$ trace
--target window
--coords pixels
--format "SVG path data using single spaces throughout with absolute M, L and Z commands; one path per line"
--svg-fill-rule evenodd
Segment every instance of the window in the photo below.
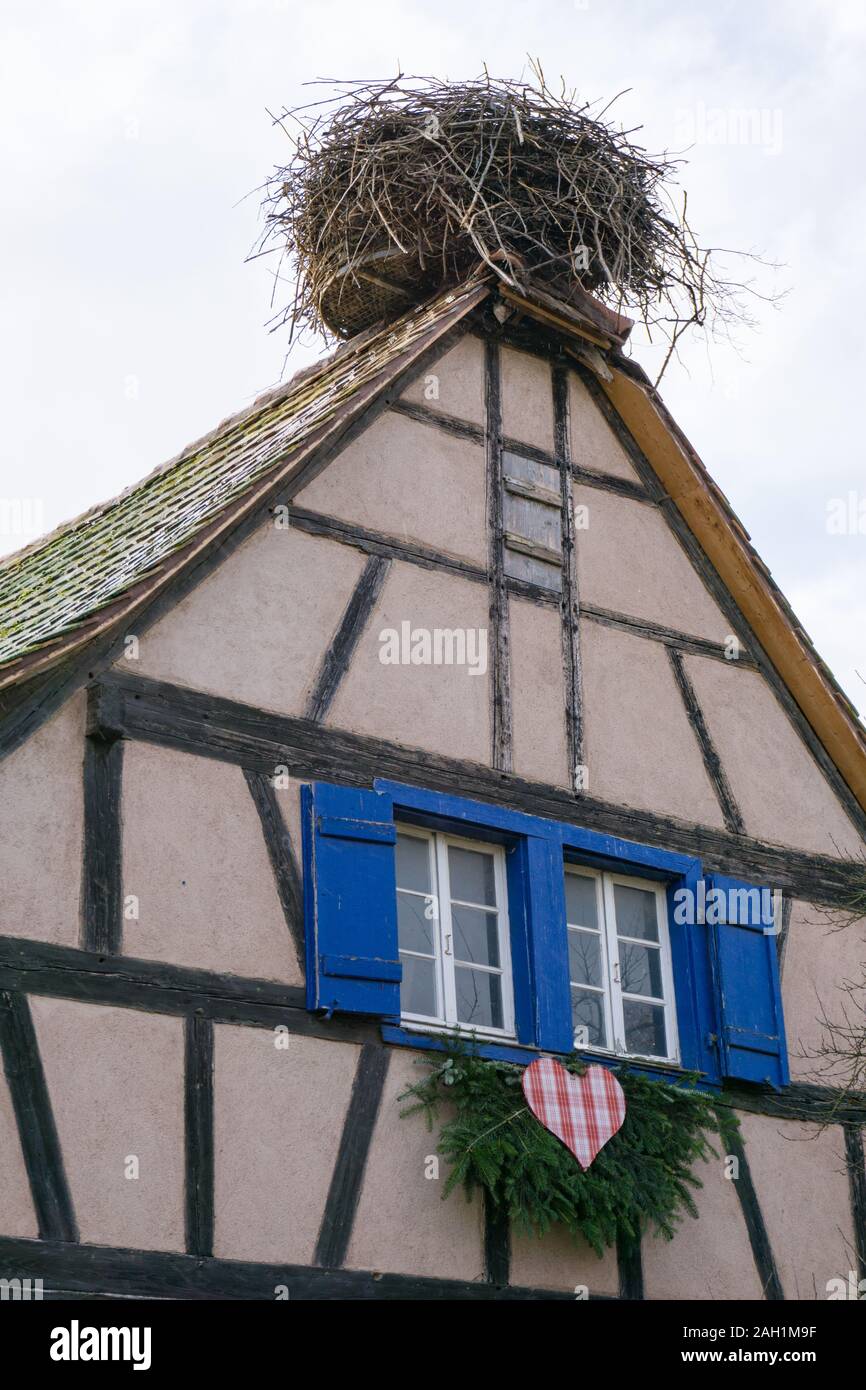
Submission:
M 482 1034 L 513 1037 L 514 1029 L 503 852 L 498 848 L 432 832 L 398 827 L 396 850 L 397 911 L 399 956 L 402 967 L 401 1017 L 415 1023 L 459 1027 Z
M 370 788 L 317 782 L 302 789 L 307 1004 L 326 1017 L 352 1015 L 379 1020 L 385 1041 L 417 1047 L 442 1047 L 441 1031 L 455 1026 L 477 1035 L 482 1054 L 526 1063 L 541 1052 L 564 1055 L 576 1046 L 603 1058 L 633 1057 L 649 1067 L 677 1064 L 716 1086 L 727 1078 L 780 1088 L 789 1080 L 771 889 L 704 870 L 699 858 L 510 808 L 381 778 Z
M 568 865 L 565 876 L 571 1006 L 575 1045 L 606 1052 L 673 1061 L 677 1059 L 677 1033 L 665 894 L 663 888 L 655 882 Z

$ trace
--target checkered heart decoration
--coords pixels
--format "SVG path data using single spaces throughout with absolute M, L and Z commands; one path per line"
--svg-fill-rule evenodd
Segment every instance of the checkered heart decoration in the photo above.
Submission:
M 523 1074 L 522 1088 L 529 1107 L 540 1123 L 552 1133 L 572 1152 L 583 1169 L 588 1169 L 602 1148 L 619 1130 L 625 1117 L 626 1101 L 622 1087 L 610 1070 L 600 1066 L 590 1066 L 584 1075 L 572 1074 L 553 1058 L 542 1058 L 528 1065 Z

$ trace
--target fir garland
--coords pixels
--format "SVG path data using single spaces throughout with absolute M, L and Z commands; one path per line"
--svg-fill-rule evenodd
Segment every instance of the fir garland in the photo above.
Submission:
M 438 1151 L 452 1167 L 444 1185 L 443 1198 L 461 1184 L 469 1200 L 479 1188 L 493 1207 L 524 1230 L 542 1236 L 555 1222 L 589 1243 L 599 1256 L 622 1234 L 633 1240 L 652 1227 L 670 1240 L 685 1211 L 697 1217 L 693 1189 L 703 1186 L 693 1170 L 697 1161 L 717 1154 L 709 1138 L 719 1132 L 719 1119 L 711 1097 L 695 1089 L 696 1076 L 688 1075 L 681 1086 L 654 1081 L 624 1066 L 616 1070 L 628 1102 L 623 1125 L 585 1173 L 568 1149 L 530 1113 L 522 1093 L 520 1065 L 481 1059 L 458 1043 L 446 1057 L 423 1058 L 432 1074 L 404 1091 L 399 1100 L 410 1102 L 402 1117 L 424 1111 L 430 1129 L 444 1104 L 447 1112 L 438 1139 Z M 562 1061 L 567 1070 L 582 1075 L 587 1065 L 576 1055 Z

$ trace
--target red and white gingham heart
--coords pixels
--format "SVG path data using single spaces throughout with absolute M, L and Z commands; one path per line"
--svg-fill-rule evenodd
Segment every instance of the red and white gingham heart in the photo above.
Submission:
M 541 1058 L 528 1066 L 523 1073 L 522 1086 L 528 1105 L 539 1122 L 567 1146 L 585 1171 L 603 1147 L 622 1126 L 626 1110 L 625 1093 L 610 1069 L 591 1065 L 583 1076 L 570 1073 L 553 1058 Z

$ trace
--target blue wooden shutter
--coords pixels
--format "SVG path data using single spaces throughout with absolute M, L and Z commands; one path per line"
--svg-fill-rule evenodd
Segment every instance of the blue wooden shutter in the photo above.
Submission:
M 402 972 L 398 952 L 393 805 L 389 794 L 321 783 L 302 788 L 305 920 L 307 956 L 307 999 L 309 1008 L 383 1016 L 393 1021 L 400 1018 L 399 988 Z
M 764 931 L 773 923 L 769 892 L 751 884 L 719 875 L 707 876 L 707 888 L 721 890 L 725 902 L 718 923 L 712 923 L 711 902 L 708 896 L 707 914 L 713 947 L 712 956 L 721 1031 L 720 1042 L 722 1073 L 728 1077 L 780 1086 L 788 1085 L 789 1075 L 775 934 Z
M 521 838 L 508 854 L 509 906 L 511 921 L 515 1006 L 518 1040 L 554 1052 L 569 1052 L 573 1049 L 565 897 L 563 848 L 559 838 L 530 835 Z

